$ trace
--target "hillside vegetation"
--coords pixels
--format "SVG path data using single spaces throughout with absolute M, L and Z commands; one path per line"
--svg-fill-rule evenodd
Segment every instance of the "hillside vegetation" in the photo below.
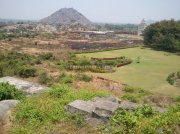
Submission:
M 169 108 L 165 113 L 158 112 L 148 105 L 146 105 L 139 107 L 134 111 L 130 112 L 122 109 L 118 110 L 110 120 L 108 124 L 98 126 L 89 126 L 86 122 L 84 117 L 80 114 L 70 114 L 64 111 L 64 107 L 70 102 L 77 100 L 89 100 L 97 96 L 107 96 L 109 93 L 105 91 L 101 91 L 95 90 L 94 91 L 85 89 L 75 90 L 71 87 L 66 85 L 57 85 L 48 91 L 48 92 L 30 97 L 24 100 L 19 104 L 15 110 L 13 121 L 13 126 L 11 130 L 10 130 L 12 134 L 18 134 L 22 133 L 26 134 L 43 133 L 53 133 L 57 134 L 66 133 L 70 134 L 85 133 L 89 133 L 93 134 L 104 133 L 113 134 L 120 133 L 129 134 L 136 133 L 140 134 L 147 133 L 152 134 L 161 132 L 162 133 L 169 133 L 178 132 L 178 126 L 180 122 L 180 114 L 179 116 L 180 109 L 179 104 L 174 107 Z

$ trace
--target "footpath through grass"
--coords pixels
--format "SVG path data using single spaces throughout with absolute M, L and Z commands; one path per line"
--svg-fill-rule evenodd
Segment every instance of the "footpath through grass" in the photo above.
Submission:
M 170 73 L 180 71 L 180 56 L 179 56 L 175 54 L 162 51 L 158 51 L 152 50 L 148 48 L 142 48 L 138 47 L 136 48 L 132 48 L 117 50 L 111 51 L 107 51 L 94 53 L 78 54 L 78 56 L 83 56 L 99 58 L 110 57 L 126 56 L 127 57 L 133 59 L 133 63 L 129 65 L 122 67 L 118 68 L 116 72 L 112 73 L 108 73 L 100 74 L 96 73 L 96 75 L 100 76 L 117 81 L 131 85 L 131 86 L 140 87 L 146 90 L 150 90 L 151 91 L 165 94 L 174 96 L 175 95 L 180 95 L 180 87 L 176 87 L 169 84 L 166 80 L 167 77 Z M 140 63 L 136 63 L 137 61 L 137 57 L 140 57 Z

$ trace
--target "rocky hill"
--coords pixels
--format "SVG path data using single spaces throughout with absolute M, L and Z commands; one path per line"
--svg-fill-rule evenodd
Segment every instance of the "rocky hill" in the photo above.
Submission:
M 76 10 L 72 8 L 62 8 L 51 15 L 39 21 L 43 23 L 54 24 L 60 24 L 65 25 L 75 23 L 79 23 L 83 25 L 90 25 L 91 23 L 91 21 L 89 20 L 83 15 Z

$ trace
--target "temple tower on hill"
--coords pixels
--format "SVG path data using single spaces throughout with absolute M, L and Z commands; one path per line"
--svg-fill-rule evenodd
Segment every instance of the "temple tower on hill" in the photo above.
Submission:
M 138 28 L 138 34 L 139 36 L 143 34 L 144 31 L 147 26 L 144 19 L 143 19 L 139 25 Z

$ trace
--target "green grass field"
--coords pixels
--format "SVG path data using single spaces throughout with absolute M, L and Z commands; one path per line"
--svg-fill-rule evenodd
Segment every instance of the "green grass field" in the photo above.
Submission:
M 116 69 L 118 70 L 114 73 L 96 74 L 96 75 L 123 83 L 125 83 L 132 86 L 139 87 L 143 88 L 143 89 L 168 95 L 177 96 L 175 95 L 180 95 L 180 87 L 171 86 L 166 80 L 167 76 L 172 72 L 175 72 L 180 71 L 180 56 L 179 56 L 175 54 L 162 51 L 157 51 L 147 48 L 143 49 L 138 47 L 136 48 L 132 48 L 117 50 L 111 51 L 107 51 L 94 53 L 78 54 L 78 56 L 96 57 L 98 58 L 107 57 L 111 57 L 126 56 L 134 60 L 132 64 Z M 140 57 L 140 63 L 136 63 L 137 59 L 137 57 Z

